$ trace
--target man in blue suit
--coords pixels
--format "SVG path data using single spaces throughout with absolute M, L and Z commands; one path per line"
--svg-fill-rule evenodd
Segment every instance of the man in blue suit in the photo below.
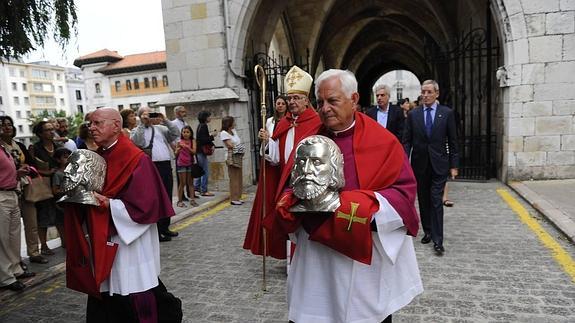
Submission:
M 377 105 L 369 108 L 366 113 L 370 117 L 376 121 L 397 137 L 401 141 L 403 132 L 404 122 L 404 115 L 402 110 L 400 107 L 389 104 L 390 92 L 390 88 L 386 85 L 381 84 L 375 87 L 374 91 L 376 92 Z
M 454 113 L 449 107 L 438 104 L 437 99 L 439 95 L 439 87 L 437 82 L 433 80 L 427 80 L 422 83 L 421 92 L 423 105 L 412 110 L 408 115 L 406 120 L 402 143 L 407 154 L 411 154 L 411 163 L 417 182 L 417 192 L 422 225 L 425 234 L 421 241 L 424 244 L 434 241 L 434 249 L 438 255 L 442 255 L 445 250 L 443 246 L 443 212 L 442 195 L 448 177 L 455 178 L 458 174 L 458 155 L 456 133 L 456 125 Z

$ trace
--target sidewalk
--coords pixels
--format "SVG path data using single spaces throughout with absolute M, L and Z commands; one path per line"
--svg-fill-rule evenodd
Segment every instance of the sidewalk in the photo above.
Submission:
M 24 262 L 29 266 L 29 270 L 36 273 L 36 276 L 22 281 L 28 286 L 24 291 L 48 281 L 61 274 L 65 273 L 65 250 L 60 247 L 60 238 L 49 240 L 48 245 L 52 248 L 56 255 L 50 256 L 46 256 L 50 262 L 46 264 L 42 264 L 30 263 L 27 258 L 23 256 Z M 173 197 L 173 205 L 176 215 L 171 218 L 172 225 L 187 218 L 206 211 L 213 208 L 229 199 L 229 192 L 214 192 L 215 196 L 211 197 L 203 197 L 196 198 L 196 202 L 200 205 L 197 207 L 191 207 L 181 208 L 176 206 L 177 196 Z M 5 302 L 21 294 L 0 288 L 0 304 Z M 26 254 L 25 243 L 22 247 L 24 256 Z M 164 242 L 169 244 L 171 242 Z M 173 239 L 179 239 L 177 237 Z
M 508 184 L 512 188 L 536 209 L 540 212 L 560 230 L 564 233 L 571 242 L 575 242 L 575 179 L 567 179 L 563 180 L 550 180 L 511 182 Z

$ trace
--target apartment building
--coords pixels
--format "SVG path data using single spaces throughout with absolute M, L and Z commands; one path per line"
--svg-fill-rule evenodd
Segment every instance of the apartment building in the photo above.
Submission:
M 169 94 L 169 83 L 167 75 L 165 51 L 160 51 L 122 56 L 115 51 L 105 49 L 80 57 L 74 61 L 74 65 L 82 69 L 85 92 L 85 113 L 104 106 L 115 107 L 119 109 L 128 108 L 135 110 L 142 106 L 151 106 Z
M 0 65 L 0 114 L 11 116 L 14 120 L 14 125 L 17 130 L 19 138 L 29 138 L 33 136 L 32 130 L 32 126 L 29 119 L 32 115 L 45 111 L 54 112 L 62 110 L 69 114 L 75 113 L 77 111 L 70 109 L 69 102 L 68 89 L 66 83 L 66 71 L 64 67 L 50 65 L 46 62 L 25 63 L 14 61 L 3 61 Z

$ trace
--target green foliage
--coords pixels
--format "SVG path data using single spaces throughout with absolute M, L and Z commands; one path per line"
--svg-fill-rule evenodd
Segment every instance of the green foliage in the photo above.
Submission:
M 38 47 L 42 47 L 49 34 L 53 36 L 55 41 L 64 49 L 71 37 L 72 33 L 76 33 L 77 18 L 74 0 L 2 0 L 0 3 L 0 58 L 17 58 L 30 52 Z
M 67 116 L 65 111 L 62 110 L 49 112 L 46 110 L 42 110 L 41 112 L 33 115 L 28 119 L 34 127 L 38 122 L 43 121 L 47 121 L 54 118 L 65 117 L 68 121 L 69 128 L 68 129 L 68 138 L 73 139 L 78 135 L 78 130 L 80 126 L 84 121 L 84 115 L 81 113 L 77 113 L 72 116 Z

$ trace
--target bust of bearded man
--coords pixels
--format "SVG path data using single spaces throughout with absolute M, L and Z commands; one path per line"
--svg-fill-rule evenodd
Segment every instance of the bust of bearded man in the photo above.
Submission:
M 94 191 L 100 193 L 104 185 L 106 173 L 106 163 L 103 157 L 92 151 L 85 149 L 78 149 L 70 155 L 68 164 L 64 171 L 64 177 L 61 189 L 65 195 L 57 202 L 63 202 L 85 204 L 98 206 L 99 204 L 92 193 Z
M 303 139 L 296 147 L 295 160 L 291 175 L 290 185 L 293 189 L 293 193 L 300 200 L 290 208 L 290 212 L 333 212 L 340 206 L 339 191 L 345 184 L 343 163 L 343 156 L 339 148 L 332 139 L 319 135 L 314 135 Z

